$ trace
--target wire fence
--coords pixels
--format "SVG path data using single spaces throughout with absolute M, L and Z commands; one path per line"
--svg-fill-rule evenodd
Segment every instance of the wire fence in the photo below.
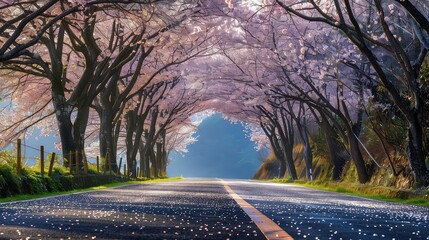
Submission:
M 121 172 L 122 158 L 121 158 L 118 166 L 116 162 L 109 161 L 109 154 L 104 158 L 97 157 L 89 162 L 84 151 L 85 150 L 70 152 L 67 156 L 59 153 L 46 151 L 44 146 L 35 147 L 28 144 L 19 139 L 15 142 L 11 142 L 1 139 L 0 140 L 12 149 L 6 149 L 4 148 L 0 155 L 0 162 L 5 162 L 16 168 L 16 172 L 20 174 L 24 166 L 35 168 L 43 175 L 47 172 L 50 177 L 54 166 L 60 166 L 68 170 L 69 174 L 78 175 L 82 174 L 95 173 L 127 175 L 127 171 L 126 164 L 123 165 L 123 172 Z M 27 149 L 31 150 L 39 156 L 30 157 L 26 155 Z M 118 167 L 116 172 L 112 171 L 114 167 Z
M 64 166 L 67 161 L 66 157 L 62 154 L 55 151 L 49 151 L 45 150 L 45 147 L 41 145 L 37 147 L 26 144 L 24 139 L 24 141 L 21 141 L 21 152 L 24 154 L 21 154 L 21 158 L 25 164 L 25 165 L 30 166 L 34 165 L 39 159 L 40 161 L 40 157 L 42 153 L 46 156 L 51 156 L 54 152 L 56 155 L 56 163 L 59 165 Z M 18 141 L 14 142 L 9 142 L 5 140 L 0 140 L 0 141 L 5 142 L 10 146 L 13 148 L 10 152 L 10 153 L 14 153 L 13 157 L 17 157 L 16 151 L 18 147 Z M 34 150 L 29 153 L 28 153 L 27 149 Z

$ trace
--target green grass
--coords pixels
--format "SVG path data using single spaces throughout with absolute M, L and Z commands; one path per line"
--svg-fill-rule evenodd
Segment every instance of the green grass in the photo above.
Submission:
M 50 192 L 39 194 L 21 194 L 10 197 L 2 198 L 0 198 L 0 202 L 10 202 L 15 201 L 28 200 L 40 198 L 60 195 L 77 193 L 89 191 L 100 190 L 115 187 L 127 185 L 142 184 L 147 184 L 160 182 L 171 181 L 181 180 L 184 178 L 182 177 L 173 177 L 171 178 L 154 179 L 146 180 L 136 180 L 124 182 L 116 182 L 99 186 L 81 189 L 77 189 L 69 191 L 55 192 Z
M 393 191 L 391 192 L 397 191 L 396 189 L 379 186 L 374 186 L 359 184 L 356 185 L 348 183 L 344 183 L 318 182 L 314 183 L 302 182 L 298 181 L 293 183 L 283 181 L 276 179 L 270 181 L 270 182 L 292 184 L 299 185 L 315 189 L 323 190 L 327 191 L 340 193 L 372 199 L 406 204 L 429 207 L 429 202 L 428 193 L 415 196 L 407 196 L 403 198 L 385 195 L 386 194 L 376 194 L 371 192 L 376 192 L 381 191 L 386 192 Z M 363 192 L 358 189 L 367 189 L 368 193 Z
M 335 192 L 342 193 L 352 193 L 354 192 L 350 190 L 342 187 L 336 187 L 335 190 Z
M 412 205 L 420 206 L 429 207 L 429 199 L 414 197 L 406 199 L 398 198 L 383 195 L 379 195 L 363 194 L 351 192 L 350 195 L 358 196 L 372 199 L 385 201 L 392 202 L 407 204 Z

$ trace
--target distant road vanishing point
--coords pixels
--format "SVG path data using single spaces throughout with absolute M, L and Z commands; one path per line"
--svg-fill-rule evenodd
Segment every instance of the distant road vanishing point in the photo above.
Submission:
M 293 185 L 278 184 L 246 180 L 224 179 L 209 179 L 199 178 L 143 185 L 131 185 L 108 189 L 4 204 L 0 204 L 0 239 L 334 239 L 363 239 L 393 239 L 397 240 L 408 239 L 429 239 L 429 208 L 419 207 L 373 200 L 317 190 Z

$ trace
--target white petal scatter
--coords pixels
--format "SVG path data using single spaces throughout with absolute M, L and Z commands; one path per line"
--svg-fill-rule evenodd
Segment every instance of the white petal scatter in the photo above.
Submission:
M 118 188 L 23 202 L 4 204 L 0 205 L 0 239 L 264 239 L 264 235 L 225 190 L 221 181 L 217 179 L 189 179 L 184 181 L 159 183 L 148 185 L 131 185 Z M 306 188 L 294 185 L 277 184 L 238 180 L 224 180 L 236 193 L 277 224 L 296 239 L 372 239 L 376 240 L 385 239 L 429 239 L 429 213 L 428 208 L 379 201 Z
M 107 190 L 70 195 L 25 202 L 0 205 L 1 221 L 0 238 L 59 239 L 228 239 L 261 239 L 262 234 L 248 217 L 228 195 L 221 184 L 211 181 L 185 181 L 170 183 L 160 183 L 148 185 L 136 185 Z
M 298 239 L 372 239 L 376 240 L 383 239 L 427 239 L 429 235 L 429 208 L 387 202 L 311 189 L 293 185 L 263 183 L 244 181 L 232 181 L 231 185 L 236 192 L 260 211 L 269 217 L 290 234 Z

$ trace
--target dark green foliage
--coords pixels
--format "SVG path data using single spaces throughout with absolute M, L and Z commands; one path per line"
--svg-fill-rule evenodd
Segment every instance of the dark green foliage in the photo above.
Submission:
M 81 175 L 79 176 L 74 176 L 72 180 L 72 183 L 76 185 L 75 188 L 87 188 L 101 185 L 108 184 L 113 182 L 117 182 L 120 179 L 113 175 Z
M 76 188 L 74 183 L 73 180 L 73 176 L 69 175 L 67 176 L 53 176 L 52 178 L 55 184 L 55 185 L 58 189 L 58 191 L 67 191 L 72 190 Z
M 26 168 L 22 169 L 21 175 L 17 175 L 14 168 L 7 162 L 3 161 L 0 165 L 0 197 L 8 197 L 20 194 L 39 194 L 47 192 L 55 192 L 68 191 L 80 188 L 86 188 L 119 181 L 120 180 L 115 176 L 95 174 L 92 174 L 96 172 L 93 168 L 88 170 L 90 175 L 75 176 L 69 175 L 69 170 L 61 166 L 54 166 L 51 177 L 46 175 L 42 177 L 37 168 Z
M 424 103 L 425 110 L 429 110 L 429 55 L 427 55 L 424 62 L 423 62 L 420 73 L 421 94 L 423 95 L 425 100 Z M 429 113 L 426 111 L 425 114 L 425 122 L 427 125 L 429 121 L 428 116 L 429 118 Z
M 421 74 L 420 78 L 421 78 L 422 93 L 421 93 L 424 97 L 425 101 L 424 102 L 424 107 L 425 109 L 423 119 L 425 119 L 425 127 L 427 128 L 429 125 L 429 55 L 427 55 L 425 60 L 421 68 L 420 74 Z M 424 147 L 427 153 L 428 150 L 429 152 L 429 131 L 425 130 L 427 131 L 424 131 Z M 429 169 L 429 154 L 427 154 L 426 157 L 426 163 Z
M 64 167 L 59 165 L 55 165 L 52 170 L 52 175 L 58 175 L 62 176 L 70 174 L 69 173 L 69 169 L 68 169 Z
M 47 188 L 41 176 L 36 174 L 36 173 L 26 168 L 25 168 L 23 169 L 22 170 L 22 175 L 20 176 L 22 192 L 32 194 L 37 194 L 48 191 L 47 190 Z
M 317 134 L 313 134 L 311 137 L 311 146 L 313 153 L 314 157 L 328 157 L 329 155 L 328 146 L 326 142 L 326 134 L 325 134 L 321 131 L 320 130 Z
M 15 150 L 4 150 L 0 152 L 0 164 L 4 164 L 14 169 L 16 168 L 16 157 Z
M 4 163 L 0 163 L 0 196 L 3 197 L 11 196 L 20 193 L 20 179 L 10 166 Z
M 61 191 L 61 188 L 59 186 L 59 182 L 57 181 L 55 181 L 55 179 L 50 177 L 44 176 L 45 177 L 40 177 L 43 182 L 44 186 L 45 185 L 47 193 L 48 192 L 54 192 Z
M 88 174 L 100 174 L 95 170 L 97 169 L 89 168 L 88 169 Z

